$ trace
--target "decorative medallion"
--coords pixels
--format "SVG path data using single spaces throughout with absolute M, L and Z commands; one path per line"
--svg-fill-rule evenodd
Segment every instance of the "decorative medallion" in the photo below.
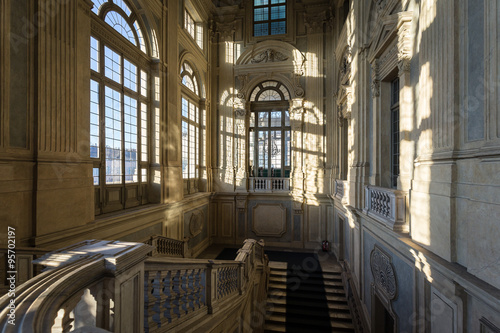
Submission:
M 193 237 L 201 233 L 203 226 L 203 212 L 199 210 L 197 210 L 192 213 L 189 223 L 189 229 L 191 236 L 192 237 Z
M 254 57 L 251 61 L 251 63 L 260 63 L 275 62 L 284 61 L 288 59 L 288 57 L 284 54 L 280 52 L 276 51 L 272 49 L 267 49 L 258 55 Z
M 390 300 L 394 299 L 397 293 L 397 286 L 394 268 L 388 255 L 383 252 L 382 250 L 375 246 L 371 253 L 370 260 L 371 269 L 376 287 Z

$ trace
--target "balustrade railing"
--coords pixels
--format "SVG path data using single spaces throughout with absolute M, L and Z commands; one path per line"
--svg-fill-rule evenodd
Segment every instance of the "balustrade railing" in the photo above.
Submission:
M 150 237 L 145 243 L 154 247 L 152 252 L 152 256 L 161 255 L 176 257 L 180 257 L 184 258 L 189 256 L 188 253 L 188 240 L 187 238 L 182 241 L 169 238 L 159 235 L 155 235 Z
M 369 215 L 384 223 L 386 226 L 395 231 L 406 232 L 409 230 L 408 224 L 406 221 L 406 192 L 392 189 L 370 186 L 365 186 L 365 204 L 364 211 Z
M 252 240 L 246 240 L 243 246 L 239 251 L 235 260 L 206 260 L 167 258 L 152 257 L 145 262 L 145 332 L 164 332 L 203 314 L 213 314 L 224 305 L 243 294 L 253 280 L 252 275 L 255 271 L 256 265 L 267 266 L 267 262 L 264 256 L 263 243 Z
M 280 178 L 258 177 L 249 178 L 249 187 L 251 191 L 288 191 L 290 188 L 290 178 Z
M 247 239 L 234 260 L 214 260 L 167 257 L 148 257 L 148 253 L 154 250 L 153 246 L 141 243 L 89 240 L 44 255 L 33 262 L 45 266 L 44 272 L 20 285 L 15 285 L 14 289 L 0 298 L 0 332 L 42 332 L 63 333 L 75 330 L 79 332 L 153 332 L 201 330 L 208 325 L 216 325 L 234 307 L 263 303 L 267 297 L 268 261 L 264 254 L 263 243 Z M 168 241 L 164 253 L 180 255 L 179 243 Z M 154 238 L 157 244 L 161 238 Z

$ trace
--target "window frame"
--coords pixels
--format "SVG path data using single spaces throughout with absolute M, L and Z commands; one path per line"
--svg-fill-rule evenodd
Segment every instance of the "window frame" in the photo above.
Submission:
M 188 10 L 187 8 L 184 8 L 184 26 L 183 24 L 184 29 L 198 47 L 203 51 L 204 49 L 204 30 L 203 23 L 195 20 L 193 16 Z M 193 23 L 193 28 L 192 33 L 189 27 L 189 20 Z
M 157 146 L 159 145 L 159 128 L 156 123 L 160 102 L 157 93 L 160 83 L 152 69 L 153 64 L 152 57 L 156 57 L 155 46 L 148 43 L 142 23 L 130 8 L 131 13 L 129 17 L 123 15 L 123 10 L 113 3 L 104 2 L 97 13 L 92 14 L 92 27 L 90 37 L 96 39 L 99 46 L 97 71 L 91 67 L 92 61 L 92 53 L 89 66 L 90 80 L 98 83 L 99 157 L 92 157 L 95 198 L 95 215 L 118 211 L 158 201 L 156 190 L 151 193 L 152 168 L 157 169 L 159 158 Z M 106 87 L 119 92 L 120 96 L 120 112 L 121 172 L 119 184 L 106 183 L 106 116 L 105 91 Z M 129 25 L 136 37 L 136 45 L 107 23 L 103 18 L 111 11 L 115 11 L 122 16 Z M 120 56 L 120 83 L 106 76 L 105 66 L 105 47 L 114 52 Z M 126 170 L 127 166 L 126 138 L 128 134 L 132 135 L 136 149 L 136 173 L 131 177 L 137 177 L 131 180 L 127 180 Z M 124 69 L 125 59 L 135 66 L 135 76 L 136 91 L 127 87 L 125 83 L 126 77 Z M 125 96 L 135 99 L 134 117 L 130 118 L 134 123 L 126 123 Z M 125 130 L 126 126 L 131 126 L 130 132 Z M 151 31 L 155 43 L 154 31 Z M 139 27 L 140 33 L 136 31 Z M 147 107 L 143 110 L 143 105 Z
M 273 0 L 259 0 L 262 1 L 267 1 L 267 4 L 261 5 L 257 5 L 255 4 L 257 0 L 252 0 L 252 9 L 251 13 L 252 17 L 252 36 L 255 38 L 277 36 L 282 36 L 288 34 L 288 9 L 289 5 L 286 0 L 282 3 L 271 4 Z M 285 16 L 284 18 L 272 19 L 271 16 L 272 8 L 278 7 L 283 5 L 285 8 L 284 10 Z M 255 21 L 255 9 L 267 9 L 268 20 Z M 272 34 L 272 24 L 277 22 L 285 22 L 285 32 L 281 33 Z M 267 24 L 268 33 L 261 35 L 255 35 L 255 28 L 257 24 Z
M 399 162 L 400 154 L 400 103 L 399 96 L 400 90 L 399 81 L 399 77 L 397 77 L 390 82 L 390 130 L 391 162 L 391 187 L 396 189 L 398 186 L 398 180 L 400 173 L 400 160 Z

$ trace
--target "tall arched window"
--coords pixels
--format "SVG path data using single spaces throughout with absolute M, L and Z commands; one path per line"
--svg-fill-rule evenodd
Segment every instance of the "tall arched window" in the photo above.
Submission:
M 183 62 L 180 73 L 182 86 L 181 91 L 181 110 L 182 122 L 181 126 L 182 130 L 182 173 L 184 181 L 184 193 L 186 194 L 198 192 L 199 188 L 200 169 L 204 163 L 204 150 L 199 148 L 203 147 L 203 139 L 205 136 L 205 111 L 201 106 L 201 98 L 199 80 L 193 67 L 187 62 Z
M 150 56 L 158 56 L 155 36 L 152 43 L 147 43 L 137 16 L 123 0 L 108 1 L 96 0 L 92 11 L 97 15 L 93 17 L 90 44 L 91 93 L 90 98 L 90 156 L 94 162 L 93 174 L 96 191 L 96 214 L 104 213 L 141 205 L 149 202 L 149 186 L 151 158 L 159 163 L 157 148 L 153 151 L 151 147 L 159 145 L 158 127 L 154 123 L 158 121 L 159 107 L 159 79 L 151 80 L 150 69 Z
M 279 82 L 275 81 L 266 81 L 257 85 L 250 95 L 251 107 L 249 130 L 249 172 L 251 177 L 289 177 L 291 164 L 291 134 L 289 108 L 289 103 L 290 95 L 286 87 Z

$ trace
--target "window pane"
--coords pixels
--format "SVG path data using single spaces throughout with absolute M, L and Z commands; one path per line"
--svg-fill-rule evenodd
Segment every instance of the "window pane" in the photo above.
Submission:
M 141 171 L 141 182 L 146 183 L 147 181 L 147 170 L 146 168 L 142 168 Z
M 281 127 L 281 118 L 282 112 L 278 111 L 279 112 L 271 112 L 271 127 Z
M 261 127 L 267 127 L 269 126 L 268 117 L 269 117 L 269 113 L 267 112 L 259 112 L 258 115 L 258 126 Z
M 146 161 L 148 160 L 148 119 L 147 106 L 145 103 L 141 103 L 141 161 L 145 162 Z
M 290 126 L 290 119 L 289 112 L 288 110 L 284 112 L 285 116 L 285 126 Z
M 99 93 L 99 83 L 95 81 L 91 80 L 91 84 L 90 98 L 91 96 L 90 105 L 90 158 L 99 158 L 100 130 Z
M 189 108 L 188 104 L 189 105 L 188 101 L 184 98 L 182 98 L 182 107 L 181 105 L 182 111 L 182 117 L 188 117 Z
M 271 131 L 271 152 L 270 150 L 271 156 L 271 176 L 280 177 L 281 177 L 281 171 L 282 167 L 281 162 L 282 153 L 281 149 L 282 145 L 281 138 L 281 131 Z
M 189 145 L 188 132 L 188 126 L 187 122 L 183 121 L 182 122 L 182 172 L 183 178 L 188 178 L 188 162 L 189 162 L 188 158 L 189 148 L 188 150 Z
M 123 17 L 118 13 L 114 11 L 111 11 L 106 14 L 104 21 L 110 25 L 114 29 L 134 45 L 138 47 L 137 42 L 130 26 L 127 22 L 124 17 Z
M 250 176 L 254 176 L 254 171 L 255 163 L 254 159 L 255 153 L 255 141 L 254 143 L 255 136 L 255 132 L 252 130 L 250 130 L 249 135 L 249 168 Z
M 90 59 L 91 57 L 90 66 L 91 70 L 93 70 L 97 72 L 99 72 L 99 44 L 98 40 L 91 36 L 90 41 L 90 47 L 91 45 L 90 54 Z
M 289 130 L 287 131 L 285 131 L 285 154 L 284 158 L 285 162 L 285 166 L 290 167 L 291 151 L 291 134 Z
M 203 32 L 204 30 L 202 24 L 197 24 L 196 27 L 196 41 L 198 46 L 202 49 L 203 49 Z
M 268 5 L 268 0 L 254 0 L 254 6 L 257 6 Z
M 272 5 L 277 4 L 282 4 L 286 3 L 286 0 L 271 0 L 271 3 Z
M 125 140 L 124 144 L 125 152 L 125 183 L 138 182 L 138 129 L 137 100 L 128 96 L 124 96 L 124 132 Z
M 277 22 L 271 22 L 271 35 L 281 34 L 285 34 L 286 32 L 286 22 L 284 21 L 281 21 Z
M 126 59 L 124 59 L 124 86 L 136 92 L 137 92 L 137 67 L 130 62 Z
M 189 125 L 189 178 L 194 178 L 195 174 L 194 169 L 195 171 L 195 130 L 194 125 L 190 124 Z
M 284 19 L 286 15 L 286 7 L 285 5 L 281 5 L 279 6 L 275 6 L 271 7 L 271 20 L 282 19 Z
M 107 47 L 105 47 L 105 76 L 117 82 L 117 83 L 121 83 L 121 56 Z
M 258 136 L 257 140 L 258 148 L 257 146 L 258 152 L 257 151 L 258 158 L 258 176 L 261 177 L 267 177 L 268 175 L 268 152 L 269 142 L 268 133 L 267 131 L 265 132 L 258 132 Z
M 105 87 L 105 136 L 106 162 L 105 160 L 106 168 L 106 184 L 120 184 L 122 175 L 122 154 L 121 123 L 122 119 L 121 112 L 121 94 L 110 87 Z
M 197 109 L 193 103 L 189 103 L 189 119 L 193 121 L 197 120 L 196 119 L 196 109 Z
M 265 8 L 255 8 L 254 11 L 254 21 L 256 22 L 261 21 L 265 21 L 269 19 L 269 8 L 267 7 L 263 7 Z
M 269 34 L 269 28 L 268 23 L 257 23 L 259 24 L 254 24 L 254 36 L 265 36 Z
M 146 47 L 142 31 L 139 26 L 137 21 L 135 21 L 133 25 L 137 33 L 139 41 L 139 45 L 142 52 L 147 53 Z
M 93 168 L 93 185 L 99 185 L 99 168 Z
M 267 89 L 262 92 L 258 98 L 258 101 L 271 101 L 282 100 L 281 96 L 280 95 L 276 90 L 272 89 Z
M 250 125 L 248 126 L 252 127 L 255 127 L 255 112 L 251 112 L 250 117 Z
M 147 97 L 147 73 L 145 71 L 141 70 L 141 94 L 142 96 Z

